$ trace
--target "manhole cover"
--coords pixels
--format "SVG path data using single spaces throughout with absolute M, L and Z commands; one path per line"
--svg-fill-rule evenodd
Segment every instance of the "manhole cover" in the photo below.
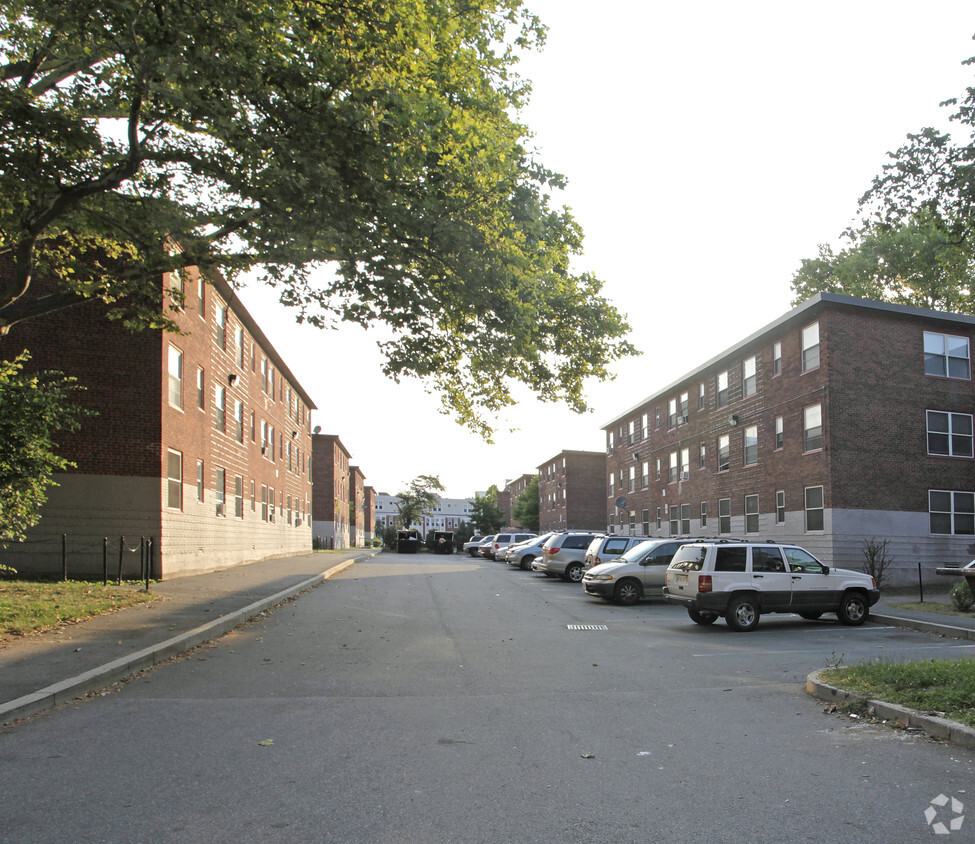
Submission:
M 567 625 L 567 629 L 573 631 L 593 631 L 608 630 L 608 625 L 596 625 L 574 624 Z

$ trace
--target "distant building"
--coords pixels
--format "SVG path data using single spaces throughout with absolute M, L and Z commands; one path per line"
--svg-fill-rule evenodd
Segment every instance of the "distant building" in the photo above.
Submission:
M 368 485 L 364 487 L 364 502 L 363 506 L 364 522 L 364 530 L 365 540 L 367 544 L 371 542 L 376 538 L 375 521 L 376 493 L 374 487 Z
M 350 453 L 341 441 L 338 435 L 317 433 L 312 434 L 312 454 L 313 473 L 312 530 L 318 547 L 345 549 L 351 544 L 350 518 L 350 505 L 352 490 L 350 475 Z
M 458 529 L 462 522 L 470 522 L 470 509 L 473 503 L 473 499 L 442 498 L 432 512 L 420 522 L 409 526 L 418 530 L 424 538 L 430 530 L 443 531 L 452 531 Z M 398 507 L 399 497 L 379 492 L 376 496 L 375 514 L 377 531 L 387 527 L 402 528 Z
M 517 479 L 506 483 L 504 491 L 506 498 L 507 504 L 504 508 L 507 519 L 505 523 L 512 527 L 524 528 L 525 526 L 518 522 L 514 517 L 513 512 L 515 503 L 525 491 L 532 480 L 536 478 L 537 474 L 533 473 L 523 475 Z
M 601 452 L 577 451 L 562 451 L 538 466 L 540 509 L 539 513 L 540 531 L 576 529 L 593 530 L 603 530 L 606 517 L 605 501 L 606 479 L 606 455 Z
M 125 576 L 139 575 L 141 547 L 151 547 L 152 576 L 166 578 L 211 570 L 265 558 L 305 552 L 311 548 L 310 416 L 314 403 L 222 277 L 204 278 L 193 269 L 183 274 L 162 276 L 165 309 L 183 333 L 174 335 L 159 330 L 127 331 L 120 322 L 107 319 L 101 302 L 92 301 L 21 323 L 0 340 L 0 354 L 9 359 L 29 348 L 32 368 L 62 370 L 85 387 L 78 401 L 97 413 L 76 433 L 59 434 L 59 452 L 78 466 L 57 476 L 38 525 L 31 530 L 26 543 L 10 545 L 3 553 L 4 562 L 24 571 L 61 571 L 63 540 L 70 575 L 101 573 L 105 543 L 109 546 L 113 573 L 121 552 Z
M 350 484 L 349 495 L 349 511 L 351 543 L 354 547 L 363 547 L 366 541 L 365 493 L 365 477 L 361 469 L 357 466 L 349 466 Z
M 888 571 L 889 583 L 915 581 L 920 566 L 929 578 L 939 563 L 965 564 L 975 556 L 975 450 L 972 445 L 975 410 L 971 355 L 975 318 L 824 293 L 817 295 L 606 424 L 604 522 L 611 531 L 650 536 L 730 536 L 799 542 L 830 565 L 862 568 L 865 542 L 886 540 L 895 566 Z

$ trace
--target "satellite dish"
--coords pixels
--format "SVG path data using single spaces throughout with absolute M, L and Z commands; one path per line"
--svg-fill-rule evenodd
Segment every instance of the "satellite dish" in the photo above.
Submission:
M 321 433 L 321 426 L 315 426 L 313 430 L 313 433 L 317 435 Z
M 618 509 L 624 509 L 627 504 L 627 499 L 622 496 L 615 498 L 615 507 Z

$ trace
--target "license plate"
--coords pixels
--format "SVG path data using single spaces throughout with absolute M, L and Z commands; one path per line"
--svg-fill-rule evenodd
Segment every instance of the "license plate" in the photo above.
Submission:
M 675 579 L 678 584 L 686 584 L 687 582 L 688 576 L 685 572 L 685 574 L 678 574 Z

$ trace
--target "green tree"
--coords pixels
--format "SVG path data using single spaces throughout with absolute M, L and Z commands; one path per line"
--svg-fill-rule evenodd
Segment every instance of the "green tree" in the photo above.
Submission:
M 408 529 L 414 524 L 419 524 L 423 517 L 432 513 L 440 500 L 440 493 L 445 490 L 438 477 L 429 475 L 421 475 L 411 481 L 406 489 L 396 494 L 399 500 L 396 504 L 403 529 Z
M 471 519 L 476 531 L 484 535 L 488 535 L 497 533 L 506 520 L 506 515 L 498 504 L 498 491 L 496 485 L 491 485 L 484 496 L 476 495 L 471 505 L 470 512 Z
M 601 294 L 602 282 L 569 266 L 582 249 L 582 232 L 570 213 L 549 201 L 565 180 L 539 163 L 528 149 L 529 131 L 516 117 L 528 99 L 529 84 L 514 72 L 521 52 L 542 45 L 546 29 L 518 0 L 9 0 L 0 11 L 0 257 L 11 271 L 0 273 L 0 333 L 23 320 L 96 297 L 108 304 L 112 316 L 137 325 L 170 325 L 161 308 L 160 275 L 193 266 L 221 272 L 231 281 L 255 269 L 302 321 L 329 328 L 340 324 L 383 325 L 384 374 L 419 378 L 441 397 L 444 410 L 489 438 L 488 415 L 513 403 L 511 387 L 522 382 L 545 400 L 562 401 L 581 413 L 585 378 L 612 378 L 610 364 L 636 351 L 624 338 L 628 323 Z M 54 289 L 40 289 L 35 279 L 52 280 Z
M 871 221 L 859 231 L 846 233 L 850 246 L 837 252 L 827 245 L 820 245 L 818 258 L 803 260 L 792 281 L 795 305 L 818 292 L 830 292 L 918 307 L 962 313 L 975 313 L 972 285 L 975 281 L 970 245 L 948 230 L 941 220 L 928 211 L 921 211 L 912 219 L 895 227 Z
M 539 486 L 538 477 L 534 476 L 524 490 L 514 502 L 512 511 L 514 519 L 530 531 L 537 532 L 540 524 L 539 505 Z
M 55 438 L 59 432 L 76 430 L 87 412 L 73 403 L 73 393 L 79 389 L 74 379 L 55 372 L 25 374 L 23 369 L 30 356 L 25 352 L 12 361 L 0 361 L 0 547 L 10 542 L 23 540 L 27 529 L 40 521 L 39 510 L 47 498 L 47 489 L 55 484 L 52 474 L 76 465 L 56 454 Z

